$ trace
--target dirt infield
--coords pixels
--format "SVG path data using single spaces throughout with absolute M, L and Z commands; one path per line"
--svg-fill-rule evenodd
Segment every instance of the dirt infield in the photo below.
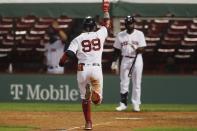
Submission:
M 197 128 L 197 112 L 141 112 L 137 113 L 133 112 L 92 112 L 93 120 L 93 130 L 96 131 L 131 131 L 136 128 L 151 127 L 193 127 Z M 24 112 L 6 111 L 2 111 L 0 114 L 0 126 L 20 126 L 24 127 L 25 126 L 36 127 L 35 131 L 72 131 L 83 131 L 84 122 L 82 112 Z

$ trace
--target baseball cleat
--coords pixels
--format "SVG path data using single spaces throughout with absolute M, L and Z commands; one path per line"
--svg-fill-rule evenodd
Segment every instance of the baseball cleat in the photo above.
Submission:
M 92 130 L 92 122 L 86 122 L 84 130 Z
M 90 84 L 87 84 L 86 87 L 85 99 L 88 100 L 90 99 L 91 95 L 91 88 Z
M 133 105 L 133 111 L 136 112 L 140 112 L 140 108 L 139 105 Z
M 124 103 L 120 102 L 120 104 L 116 109 L 116 111 L 123 111 L 127 109 L 127 107 Z

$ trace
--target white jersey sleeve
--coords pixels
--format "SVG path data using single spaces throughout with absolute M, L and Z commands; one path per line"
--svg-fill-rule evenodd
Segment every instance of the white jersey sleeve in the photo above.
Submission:
M 78 45 L 79 47 L 78 43 L 79 43 L 77 39 L 76 38 L 72 40 L 68 48 L 68 50 L 73 51 L 76 55 L 76 53 L 78 49 Z
M 106 27 L 105 26 L 101 26 L 101 27 L 97 32 L 98 36 L 103 37 L 101 38 L 106 38 L 108 36 L 108 32 Z
M 145 47 L 146 45 L 145 37 L 144 36 L 143 32 L 140 31 L 135 29 L 131 34 L 128 34 L 126 30 L 122 31 L 121 32 L 117 34 L 113 47 L 121 50 L 122 57 L 123 56 L 131 56 L 131 57 L 135 56 L 136 52 L 136 48 L 141 47 Z

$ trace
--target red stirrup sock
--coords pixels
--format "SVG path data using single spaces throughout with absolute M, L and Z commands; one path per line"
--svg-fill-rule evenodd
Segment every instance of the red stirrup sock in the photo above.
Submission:
M 82 100 L 82 107 L 84 115 L 86 122 L 91 122 L 91 101 L 89 100 Z

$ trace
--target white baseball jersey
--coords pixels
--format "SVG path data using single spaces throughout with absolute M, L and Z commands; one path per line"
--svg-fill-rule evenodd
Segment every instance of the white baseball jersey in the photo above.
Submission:
M 134 48 L 135 47 L 142 47 L 146 46 L 145 38 L 143 33 L 141 31 L 134 29 L 134 32 L 130 34 L 127 33 L 126 30 L 123 31 L 119 33 L 118 34 L 114 44 L 114 47 L 121 50 L 122 56 L 128 56 L 135 57 L 136 52 Z
M 81 99 L 85 99 L 85 94 L 86 90 L 85 88 L 88 83 L 92 84 L 92 88 L 98 88 L 96 89 L 95 89 L 100 96 L 101 100 L 102 99 L 103 81 L 103 77 L 101 65 L 102 55 L 104 43 L 106 38 L 108 34 L 107 28 L 103 26 L 97 31 L 95 32 L 86 32 L 81 34 L 72 41 L 67 49 L 73 51 L 76 55 L 78 59 L 78 64 L 82 63 L 84 64 L 83 69 L 82 71 L 78 71 L 77 74 L 78 86 L 80 90 L 81 98 Z
M 107 31 L 106 27 L 102 26 L 97 32 L 87 32 L 83 33 L 77 37 L 73 40 L 68 48 L 68 50 L 70 50 L 76 53 L 78 59 L 78 63 L 97 63 L 101 64 L 102 55 L 104 42 L 108 34 Z
M 116 48 L 121 50 L 122 59 L 120 69 L 120 81 L 121 79 L 120 86 L 120 93 L 124 94 L 129 91 L 130 78 L 128 76 L 129 71 L 134 60 L 134 58 L 136 54 L 136 48 L 139 47 L 145 47 L 146 45 L 145 38 L 143 32 L 135 29 L 133 30 L 135 31 L 130 34 L 128 34 L 126 30 L 123 31 L 119 33 L 118 34 L 116 38 L 115 42 L 113 46 Z M 133 105 L 137 105 L 141 104 L 141 99 L 140 101 L 141 93 L 141 81 L 142 77 L 143 65 L 142 54 L 138 54 L 133 70 L 132 75 L 132 91 L 131 100 Z
M 64 68 L 59 66 L 59 60 L 63 54 L 64 52 L 64 45 L 61 40 L 56 40 L 55 42 L 50 44 L 50 43 L 45 44 L 45 48 L 46 50 L 45 54 L 46 58 L 46 63 L 48 67 L 47 72 L 48 70 L 48 73 L 60 74 L 64 73 Z

